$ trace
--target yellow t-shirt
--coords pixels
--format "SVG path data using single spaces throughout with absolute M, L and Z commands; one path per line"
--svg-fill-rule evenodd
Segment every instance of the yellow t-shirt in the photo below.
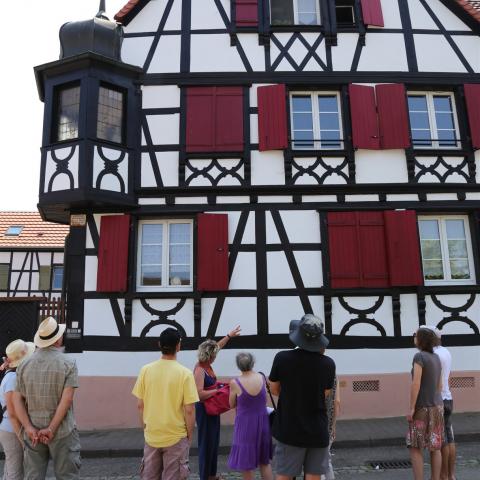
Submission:
M 155 448 L 169 447 L 175 444 L 187 435 L 183 407 L 198 401 L 199 399 L 194 379 L 192 372 L 176 361 L 160 359 L 143 367 L 138 377 L 132 393 L 144 402 L 143 419 L 145 426 L 145 440 L 147 444 Z

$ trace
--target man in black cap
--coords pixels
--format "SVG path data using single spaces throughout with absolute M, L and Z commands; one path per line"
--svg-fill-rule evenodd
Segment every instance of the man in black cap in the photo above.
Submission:
M 293 320 L 290 324 L 290 340 L 299 348 L 279 352 L 275 357 L 269 377 L 272 393 L 279 396 L 278 407 L 273 426 L 273 435 L 277 442 L 275 457 L 277 480 L 288 480 L 304 472 L 306 480 L 320 480 L 321 475 L 328 472 L 328 448 L 329 444 L 328 423 L 325 401 L 325 396 L 330 394 L 335 379 L 335 364 L 332 359 L 321 353 L 330 342 L 325 336 L 323 322 L 313 314 L 306 314 L 299 320 Z

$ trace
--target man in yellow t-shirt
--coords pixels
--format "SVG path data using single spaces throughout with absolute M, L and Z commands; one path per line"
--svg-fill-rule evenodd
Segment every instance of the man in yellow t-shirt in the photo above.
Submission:
M 152 480 L 160 478 L 167 480 L 187 479 L 189 472 L 189 451 L 195 423 L 195 410 L 194 405 L 199 399 L 192 372 L 177 362 L 176 357 L 177 353 L 180 349 L 181 337 L 177 329 L 168 328 L 160 334 L 159 344 L 162 354 L 160 359 L 142 367 L 132 393 L 139 400 L 137 402 L 145 437 L 144 455 L 141 468 L 141 480 Z

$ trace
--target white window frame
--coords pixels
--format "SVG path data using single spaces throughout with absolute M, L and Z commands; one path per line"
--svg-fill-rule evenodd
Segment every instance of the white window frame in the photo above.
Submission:
M 442 280 L 429 280 L 424 277 L 424 281 L 425 285 L 471 285 L 476 283 L 475 269 L 474 265 L 472 244 L 469 223 L 469 217 L 466 215 L 426 215 L 422 216 L 418 216 L 418 223 L 422 220 L 438 220 L 440 242 L 442 257 L 442 266 L 445 278 Z M 451 279 L 450 260 L 448 251 L 447 234 L 445 220 L 462 220 L 464 224 L 468 263 L 470 274 L 470 279 Z M 423 257 L 421 253 L 422 263 L 423 268 Z
M 432 140 L 432 146 L 422 145 L 415 145 L 412 137 L 412 145 L 414 149 L 443 149 L 456 150 L 461 148 L 461 144 L 457 114 L 457 109 L 454 95 L 452 92 L 436 91 L 431 91 L 427 92 L 423 91 L 407 91 L 407 96 L 426 96 L 429 122 L 431 138 L 436 140 Z M 449 96 L 451 100 L 455 131 L 457 140 L 455 146 L 441 146 L 438 137 L 438 132 L 435 114 L 434 100 L 434 96 Z
M 293 4 L 294 20 L 294 24 L 292 25 L 309 26 L 317 26 L 321 25 L 320 4 L 319 0 L 315 0 L 316 16 L 316 24 L 312 25 L 304 24 L 300 24 L 299 21 L 299 17 L 298 0 L 291 0 Z M 270 19 L 272 18 L 271 11 L 271 4 L 272 2 L 270 0 Z
M 193 291 L 193 245 L 194 241 L 193 234 L 193 219 L 150 219 L 148 220 L 140 220 L 138 223 L 137 248 L 137 270 L 136 287 L 137 291 L 147 291 L 164 292 L 168 291 L 183 292 L 188 292 Z M 170 251 L 169 236 L 169 224 L 190 224 L 190 237 L 191 241 L 190 248 L 190 285 L 183 285 L 177 286 L 168 284 L 169 274 L 169 255 Z M 141 284 L 141 265 L 142 233 L 142 226 L 146 224 L 161 224 L 168 227 L 163 229 L 162 250 L 162 285 L 146 286 Z
M 340 95 L 340 92 L 336 91 L 292 91 L 290 94 L 290 127 L 292 136 L 291 143 L 293 150 L 344 150 L 342 107 Z M 340 140 L 339 139 L 340 147 L 322 147 L 321 144 L 322 140 L 320 137 L 320 114 L 318 104 L 318 96 L 336 96 L 338 109 Z M 313 138 L 314 136 L 313 148 L 299 146 L 295 146 L 293 115 L 293 96 L 310 96 L 312 104 Z

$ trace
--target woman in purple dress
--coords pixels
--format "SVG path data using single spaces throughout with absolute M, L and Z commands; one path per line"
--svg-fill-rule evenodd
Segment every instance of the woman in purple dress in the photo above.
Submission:
M 240 378 L 233 379 L 230 383 L 230 404 L 232 408 L 236 407 L 236 414 L 232 446 L 228 462 L 229 468 L 242 472 L 244 480 L 254 480 L 254 470 L 260 468 L 261 477 L 265 480 L 272 480 L 273 478 L 270 462 L 272 458 L 272 440 L 266 403 L 266 388 L 264 376 L 253 371 L 254 359 L 250 353 L 239 353 L 236 357 L 236 362 L 241 374 Z

